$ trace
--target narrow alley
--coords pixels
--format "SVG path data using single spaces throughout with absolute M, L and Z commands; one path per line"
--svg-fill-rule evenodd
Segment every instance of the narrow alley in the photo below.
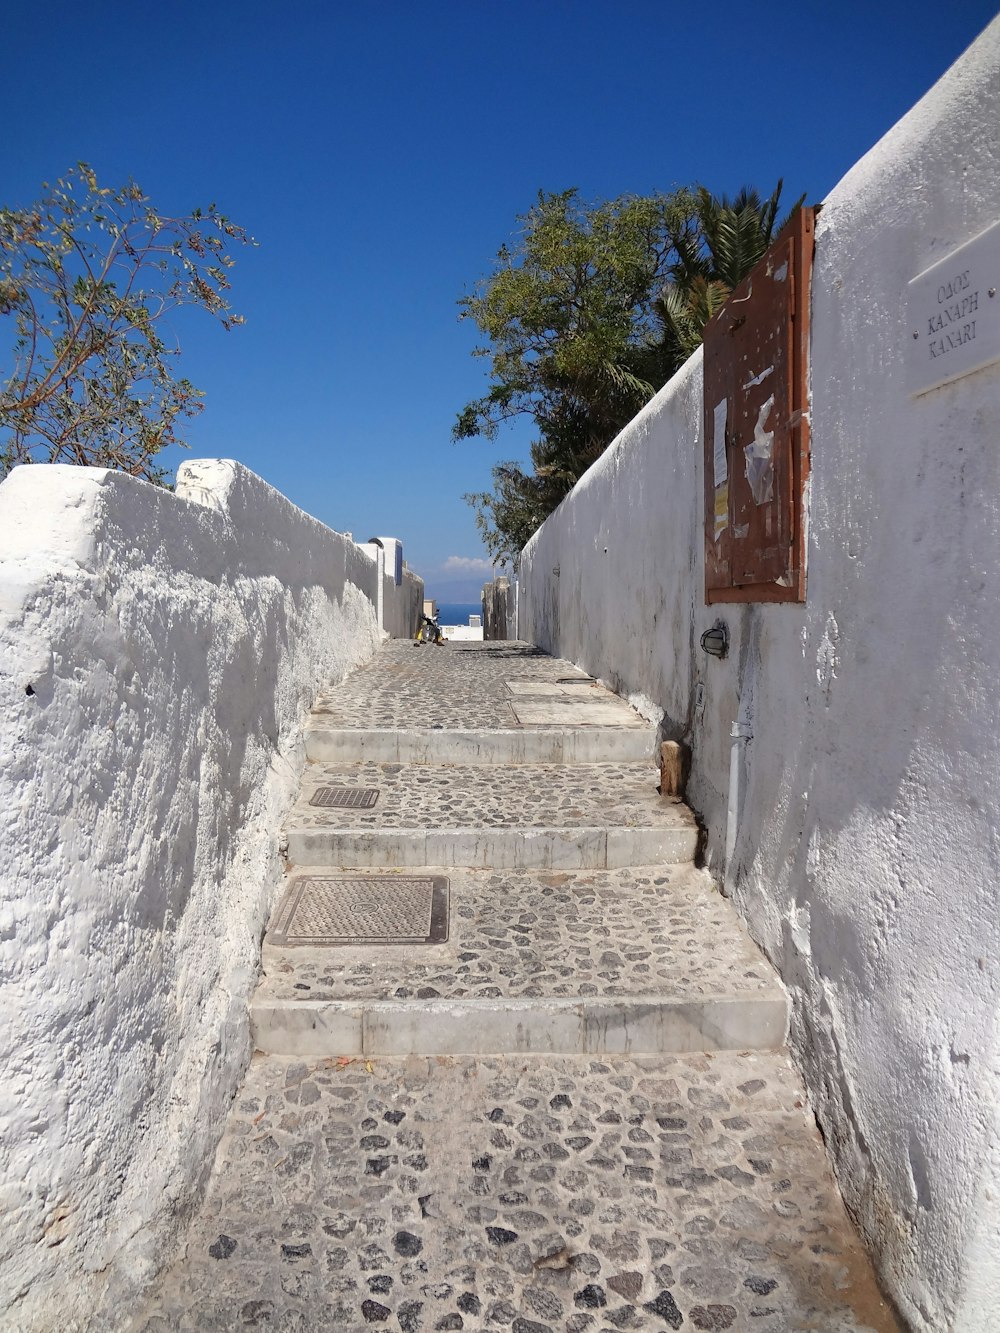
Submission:
M 897 1329 L 842 1206 L 802 1084 L 784 1048 L 789 1002 L 779 980 L 705 870 L 696 867 L 698 830 L 690 811 L 658 794 L 654 728 L 572 665 L 511 642 L 417 647 L 397 639 L 316 703 L 300 797 L 284 827 L 288 877 L 263 945 L 263 971 L 251 1013 L 257 1051 L 236 1097 L 205 1198 L 176 1260 L 133 1325 L 137 1333 L 258 1328 L 293 1331 L 497 1329 L 539 1333 L 642 1329 L 863 1331 Z

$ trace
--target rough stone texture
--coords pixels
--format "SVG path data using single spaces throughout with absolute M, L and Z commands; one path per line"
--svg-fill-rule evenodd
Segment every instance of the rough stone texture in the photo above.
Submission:
M 389 829 L 592 827 L 606 824 L 624 827 L 675 826 L 679 818 L 687 825 L 686 813 L 659 799 L 657 769 L 650 764 L 520 765 L 514 778 L 508 768 L 465 767 L 460 765 L 337 764 L 309 762 L 303 775 L 302 794 L 286 821 L 289 828 Z M 346 785 L 379 789 L 379 799 L 371 809 L 342 809 L 310 805 L 311 796 L 321 787 Z
M 276 1041 L 265 1049 L 322 1052 L 329 1058 L 257 1057 L 237 1102 L 206 1202 L 179 1260 L 135 1325 L 137 1331 L 249 1327 L 425 1330 L 510 1328 L 522 1333 L 654 1327 L 730 1327 L 740 1315 L 778 1331 L 805 1317 L 818 1329 L 890 1328 L 836 1196 L 798 1084 L 784 1057 L 601 1058 L 533 1057 L 337 1058 L 336 1051 L 469 1050 L 470 1031 L 485 1024 L 500 1051 L 555 1048 L 557 1031 L 579 1021 L 554 1009 L 600 1005 L 594 1044 L 562 1049 L 605 1050 L 626 1018 L 629 1041 L 639 1039 L 643 992 L 674 994 L 698 1011 L 714 996 L 746 1015 L 769 1003 L 778 1015 L 770 1045 L 785 1034 L 786 997 L 708 877 L 689 864 L 681 871 L 661 867 L 587 873 L 434 870 L 450 879 L 452 934 L 445 946 L 265 949 L 265 978 L 254 1001 L 255 1025 Z M 403 841 L 456 824 L 517 829 L 532 819 L 585 818 L 607 837 L 613 821 L 663 817 L 650 765 L 556 765 L 500 769 L 312 764 L 303 793 L 334 780 L 383 786 L 368 836 L 390 820 Z M 465 658 L 466 680 L 490 679 L 495 659 L 482 647 Z M 475 719 L 473 690 L 448 716 L 451 727 Z M 426 680 L 411 694 L 416 718 L 438 687 Z M 678 1019 L 700 1045 L 709 1039 L 695 1014 Z M 558 676 L 566 665 L 524 655 L 519 660 Z M 392 645 L 381 652 L 368 679 L 400 654 Z M 516 1014 L 486 1012 L 507 1003 Z
M 820 1329 L 890 1328 L 843 1215 L 793 1072 L 782 1056 L 723 1058 L 448 1057 L 401 1059 L 257 1057 L 237 1103 L 203 1210 L 178 1261 L 135 1326 L 140 1330 L 249 1327 L 427 1330 L 508 1327 L 524 1333 L 657 1326 L 729 1327 L 741 1313 L 777 1330 L 804 1310 Z M 708 875 L 690 866 L 582 873 L 447 870 L 450 882 L 451 938 L 437 947 L 266 948 L 255 1012 L 304 1011 L 307 1029 L 323 1004 L 397 1006 L 379 1021 L 405 1039 L 425 1006 L 512 1001 L 535 1010 L 590 997 L 607 1006 L 609 1030 L 631 995 L 660 991 L 697 1003 L 714 994 L 749 1011 L 761 996 L 784 1009 L 784 995 Z M 545 805 L 568 818 L 627 821 L 633 809 L 661 811 L 650 765 L 528 766 L 499 772 L 363 764 L 310 766 L 302 799 L 320 782 L 386 783 L 374 816 L 425 827 L 528 821 Z M 464 664 L 469 678 L 492 671 L 491 656 L 480 648 Z M 376 668 L 399 652 L 391 645 L 380 652 Z M 871 1308 L 873 1324 L 855 1315 L 858 1304 Z
M 359 1333 L 363 1330 L 511 1329 L 524 1333 L 679 1328 L 846 1333 L 895 1329 L 839 1202 L 801 1086 L 786 1057 L 770 1053 L 656 1059 L 448 1059 L 307 1064 L 257 1057 L 235 1105 L 204 1208 L 188 1234 L 185 1251 L 132 1326 L 135 1333 L 271 1328 Z
M 290 806 L 303 756 L 302 723 L 320 684 L 333 681 L 374 651 L 379 635 L 372 603 L 374 564 L 346 537 L 328 530 L 236 463 L 200 462 L 181 467 L 176 495 L 118 473 L 67 466 L 18 467 L 0 486 L 0 861 L 0 1007 L 0 1127 L 4 1162 L 0 1326 L 22 1332 L 77 1328 L 101 1302 L 125 1304 L 150 1276 L 218 1141 L 232 1095 L 251 1052 L 246 1009 L 256 976 L 260 934 L 281 881 L 275 831 Z
M 376 660 L 355 673 L 343 686 L 320 695 L 313 715 L 318 722 L 341 728 L 374 728 L 447 727 L 478 729 L 516 729 L 518 725 L 505 684 L 512 677 L 554 683 L 565 677 L 587 678 L 576 667 L 520 642 L 495 642 L 470 645 L 446 644 L 444 648 L 418 647 L 403 640 L 385 645 Z
M 1000 20 L 996 20 L 938 84 L 831 192 L 817 221 L 812 308 L 808 588 L 805 606 L 704 605 L 703 382 L 698 353 L 626 429 L 531 540 L 520 565 L 520 633 L 630 694 L 642 695 L 664 715 L 665 732 L 689 741 L 695 759 L 687 796 L 705 822 L 711 867 L 721 872 L 730 815 L 735 841 L 725 879 L 754 933 L 796 996 L 794 1038 L 848 1201 L 880 1259 L 881 1272 L 916 1330 L 989 1333 L 1000 1320 L 1000 1057 L 996 1017 L 1000 1003 L 1000 751 L 998 745 L 1000 526 L 997 441 L 1000 436 L 1000 364 L 915 398 L 909 394 L 907 360 L 915 344 L 906 302 L 909 281 L 995 222 L 1000 171 Z M 698 640 L 721 614 L 729 626 L 732 647 L 725 662 L 706 657 Z M 737 748 L 736 784 L 729 785 L 733 722 L 753 737 Z
M 773 972 L 749 938 L 729 901 L 719 895 L 707 873 L 689 866 L 568 873 L 538 872 L 427 870 L 448 876 L 451 896 L 450 935 L 447 943 L 399 948 L 373 946 L 277 948 L 264 941 L 264 978 L 258 994 L 275 1001 L 369 998 L 400 999 L 415 997 L 560 997 L 668 994 L 683 998 L 712 994 L 748 995 L 775 988 Z

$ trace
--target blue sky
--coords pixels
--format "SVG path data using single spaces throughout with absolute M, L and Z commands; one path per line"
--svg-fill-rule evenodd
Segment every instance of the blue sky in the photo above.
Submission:
M 483 579 L 483 549 L 462 492 L 488 488 L 492 462 L 526 454 L 529 426 L 493 443 L 449 440 L 455 412 L 484 388 L 484 363 L 470 357 L 475 331 L 458 322 L 456 300 L 483 275 L 538 191 L 578 187 L 588 200 L 649 192 L 695 181 L 730 193 L 746 182 L 768 191 L 782 175 L 789 202 L 803 192 L 819 202 L 851 165 L 919 98 L 995 15 L 995 0 L 807 3 L 680 5 L 642 0 L 511 0 L 501 5 L 453 0 L 263 4 L 217 0 L 157 6 L 89 0 L 10 1 L 4 19 L 4 121 L 0 145 L 1 203 L 24 204 L 76 160 L 90 161 L 106 185 L 135 178 L 162 212 L 179 212 L 214 201 L 258 238 L 259 249 L 242 254 L 234 274 L 234 303 L 247 325 L 227 335 L 198 311 L 177 320 L 182 370 L 207 394 L 206 409 L 188 431 L 192 456 L 236 457 L 331 526 L 365 537 L 398 534 L 409 562 L 443 601 L 463 597 Z

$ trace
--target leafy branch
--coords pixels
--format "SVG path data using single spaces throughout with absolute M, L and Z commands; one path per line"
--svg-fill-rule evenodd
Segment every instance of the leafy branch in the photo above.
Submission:
M 180 350 L 167 344 L 156 327 L 170 312 L 187 304 L 204 308 L 228 330 L 244 322 L 228 302 L 234 249 L 257 243 L 213 205 L 176 218 L 158 213 L 134 181 L 116 191 L 100 186 L 92 169 L 82 162 L 52 186 L 44 185 L 42 200 L 26 209 L 0 209 L 0 320 L 9 321 L 11 370 L 0 391 L 0 478 L 18 464 L 43 461 L 110 467 L 162 484 L 166 476 L 155 457 L 171 444 L 186 447 L 179 433 L 182 422 L 202 410 L 202 394 L 185 378 L 172 375 L 170 361 Z
M 618 433 L 700 344 L 704 326 L 770 245 L 776 230 L 781 181 L 767 200 L 747 186 L 731 200 L 698 187 L 647 197 L 628 196 L 596 205 L 583 205 L 575 190 L 540 195 L 522 218 L 517 242 L 500 248 L 492 273 L 460 300 L 460 318 L 472 320 L 487 339 L 473 354 L 490 360 L 487 392 L 460 410 L 452 432 L 454 440 L 478 437 L 494 440 L 505 423 L 523 414 L 532 417 L 538 434 L 531 446 L 531 471 L 509 461 L 493 467 L 493 491 L 467 495 L 492 558 L 515 560 L 529 537 Z

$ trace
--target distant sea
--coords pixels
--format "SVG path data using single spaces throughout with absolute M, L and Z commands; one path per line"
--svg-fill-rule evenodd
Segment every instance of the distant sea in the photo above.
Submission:
M 472 603 L 439 603 L 439 613 L 438 622 L 443 625 L 468 625 L 469 615 L 482 615 L 482 602 Z

